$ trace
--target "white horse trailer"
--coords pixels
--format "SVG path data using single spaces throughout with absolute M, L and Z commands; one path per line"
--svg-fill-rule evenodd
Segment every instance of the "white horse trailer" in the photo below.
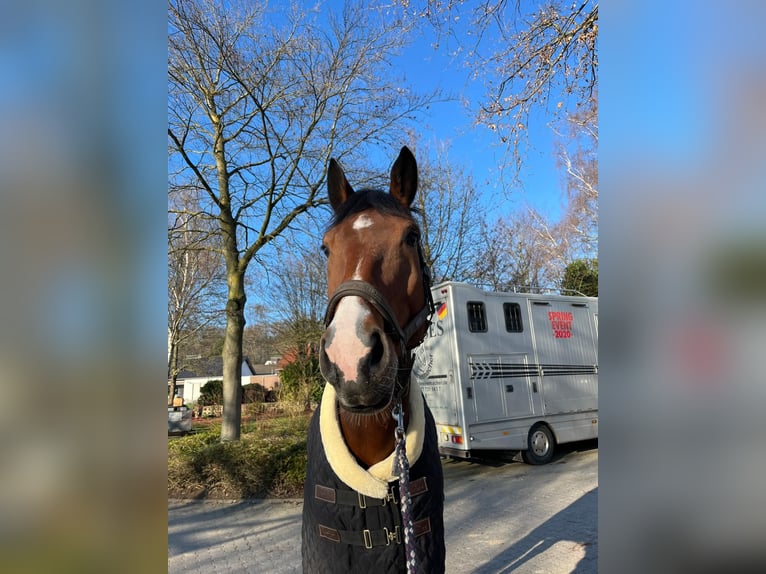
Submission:
M 525 462 L 543 465 L 551 460 L 556 444 L 598 438 L 598 298 L 548 294 L 487 292 L 464 283 L 446 282 L 431 288 L 436 308 L 428 335 L 416 352 L 413 374 L 435 418 L 441 455 L 470 458 L 473 451 L 490 450 L 521 451 Z

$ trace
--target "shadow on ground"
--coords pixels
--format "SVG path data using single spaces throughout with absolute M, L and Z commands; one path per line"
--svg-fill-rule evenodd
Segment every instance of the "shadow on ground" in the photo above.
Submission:
M 592 517 L 597 506 L 597 488 L 594 488 L 518 541 L 475 570 L 475 574 L 504 574 L 512 572 L 560 542 L 571 543 L 574 551 L 579 547 L 584 550 L 585 556 L 579 561 L 577 567 L 569 574 L 596 574 L 598 561 L 597 526 L 589 523 L 593 521 L 583 517 Z M 580 533 L 572 538 L 562 538 L 561 533 L 569 531 Z

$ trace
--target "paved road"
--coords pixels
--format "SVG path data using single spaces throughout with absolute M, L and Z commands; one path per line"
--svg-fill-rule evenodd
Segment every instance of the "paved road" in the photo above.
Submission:
M 506 574 L 595 574 L 597 570 L 597 530 L 598 452 L 595 442 L 586 442 L 565 450 L 549 465 L 536 467 L 517 462 L 492 461 L 488 462 L 444 461 L 445 483 L 445 524 L 448 574 Z M 300 527 L 302 502 L 298 501 L 263 501 L 229 502 L 170 501 L 168 507 L 168 573 L 198 572 L 207 574 L 236 572 L 278 574 L 300 572 Z

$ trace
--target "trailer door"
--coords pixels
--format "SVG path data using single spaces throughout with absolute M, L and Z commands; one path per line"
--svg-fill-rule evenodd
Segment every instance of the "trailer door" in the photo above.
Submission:
M 527 353 L 502 355 L 473 355 L 468 357 L 474 397 L 474 422 L 486 422 L 503 419 L 528 416 L 532 414 L 532 405 L 530 393 L 530 374 L 536 374 L 534 367 L 529 366 Z
M 597 369 L 597 340 L 587 302 L 553 301 L 533 300 L 531 307 L 536 351 L 544 382 L 543 396 L 546 413 L 580 412 L 597 409 L 598 386 Z

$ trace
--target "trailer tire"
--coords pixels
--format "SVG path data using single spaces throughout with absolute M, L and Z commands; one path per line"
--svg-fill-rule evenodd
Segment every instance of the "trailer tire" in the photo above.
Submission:
M 554 453 L 555 442 L 552 433 L 547 425 L 540 423 L 531 428 L 529 432 L 527 444 L 528 448 L 522 452 L 522 457 L 526 463 L 534 465 L 544 465 L 551 461 Z

